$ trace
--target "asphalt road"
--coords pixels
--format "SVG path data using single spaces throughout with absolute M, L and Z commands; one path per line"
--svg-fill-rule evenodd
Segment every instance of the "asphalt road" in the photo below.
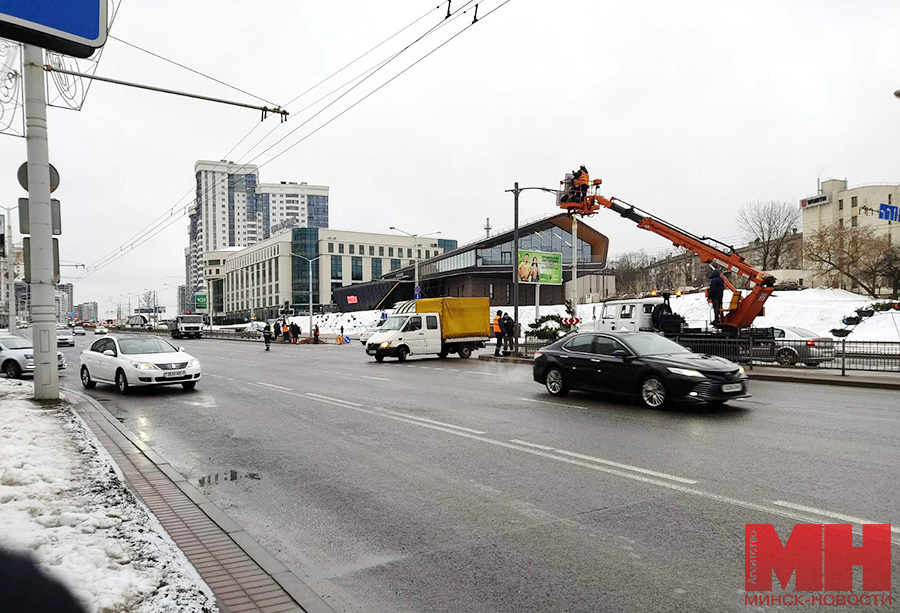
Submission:
M 204 376 L 194 393 L 175 387 L 137 390 L 125 397 L 103 384 L 89 392 L 339 610 L 372 612 L 441 611 L 744 611 L 744 525 L 771 522 L 784 538 L 795 523 L 874 521 L 900 526 L 900 469 L 896 444 L 900 438 L 900 405 L 897 392 L 751 381 L 752 398 L 719 408 L 685 407 L 653 412 L 618 399 L 577 394 L 556 401 L 531 379 L 530 367 L 449 358 L 376 363 L 358 346 L 275 346 L 266 354 L 260 344 L 209 340 L 178 342 L 202 361 Z M 78 351 L 67 348 L 70 365 L 62 384 L 78 387 Z M 900 569 L 900 530 L 894 529 L 893 563 Z M 900 602 L 895 571 L 894 603 Z

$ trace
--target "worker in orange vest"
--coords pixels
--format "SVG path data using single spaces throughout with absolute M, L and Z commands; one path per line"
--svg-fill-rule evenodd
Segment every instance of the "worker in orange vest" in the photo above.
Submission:
M 578 170 L 573 173 L 573 180 L 575 196 L 574 201 L 579 202 L 584 202 L 587 194 L 588 187 L 590 183 L 590 179 L 588 171 L 584 165 L 581 165 Z
M 502 323 L 501 322 L 503 315 L 502 311 L 498 310 L 496 315 L 492 320 L 492 331 L 495 337 L 496 341 L 495 356 L 499 356 L 502 348 L 504 335 Z

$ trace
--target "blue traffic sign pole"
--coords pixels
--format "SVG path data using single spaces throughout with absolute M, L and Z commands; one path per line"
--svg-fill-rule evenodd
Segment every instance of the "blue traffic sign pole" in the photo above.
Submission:
M 24 44 L 24 83 L 29 206 L 31 302 L 35 370 L 34 377 L 34 398 L 40 400 L 59 400 L 59 387 L 56 336 L 55 332 L 54 277 L 48 137 L 45 88 L 43 68 L 43 49 L 30 44 Z

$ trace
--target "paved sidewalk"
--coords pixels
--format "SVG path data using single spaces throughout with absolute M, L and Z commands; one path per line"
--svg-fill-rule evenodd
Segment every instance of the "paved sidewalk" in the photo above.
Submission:
M 166 531 L 184 553 L 213 591 L 223 613 L 280 613 L 284 612 L 333 613 L 333 609 L 273 556 L 261 547 L 253 538 L 179 474 L 160 456 L 142 442 L 98 403 L 80 392 L 64 389 L 66 397 L 125 475 L 128 485 L 158 519 Z
M 842 376 L 840 370 L 797 367 L 798 368 L 759 366 L 755 365 L 751 368 L 745 366 L 747 375 L 752 380 L 762 380 L 809 384 L 856 387 L 895 390 L 900 390 L 900 373 L 859 371 L 848 371 L 846 375 Z M 506 356 L 497 357 L 493 355 L 481 354 L 478 359 L 485 361 L 512 364 L 531 365 L 534 361 L 529 358 Z

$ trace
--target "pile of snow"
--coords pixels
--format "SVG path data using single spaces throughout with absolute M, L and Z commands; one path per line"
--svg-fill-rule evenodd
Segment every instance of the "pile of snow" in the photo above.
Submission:
M 826 337 L 831 337 L 830 329 L 844 327 L 841 321 L 845 316 L 855 315 L 856 308 L 866 307 L 877 301 L 869 297 L 840 289 L 821 288 L 798 291 L 774 291 L 765 304 L 765 316 L 757 318 L 753 325 L 760 327 L 789 326 L 804 328 Z M 314 325 L 318 324 L 322 335 L 337 334 L 343 325 L 345 334 L 353 336 L 374 325 L 387 311 L 375 310 L 314 316 Z M 900 341 L 900 312 L 891 311 L 878 313 L 855 328 L 847 340 L 885 340 Z M 712 310 L 704 295 L 700 292 L 671 298 L 672 309 L 684 317 L 692 327 L 707 327 L 712 319 Z M 590 303 L 578 305 L 578 316 L 586 323 L 601 318 L 603 303 Z M 519 305 L 519 318 L 524 333 L 536 319 L 534 305 Z M 540 316 L 555 314 L 563 317 L 567 316 L 564 305 L 540 306 Z M 305 332 L 309 324 L 307 315 L 293 318 Z M 492 307 L 491 316 L 499 309 L 512 314 L 511 306 Z M 730 293 L 726 291 L 725 302 L 730 301 Z
M 0 380 L 0 399 L 2 403 L 0 426 L 0 546 L 32 556 L 43 570 L 66 585 L 73 595 L 91 612 L 134 611 L 149 613 L 217 612 L 211 591 L 157 521 L 125 486 L 112 461 L 81 420 L 64 405 L 46 407 L 27 400 L 34 395 L 32 382 Z

